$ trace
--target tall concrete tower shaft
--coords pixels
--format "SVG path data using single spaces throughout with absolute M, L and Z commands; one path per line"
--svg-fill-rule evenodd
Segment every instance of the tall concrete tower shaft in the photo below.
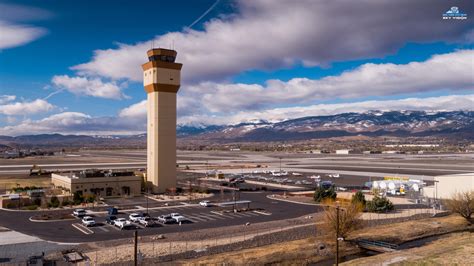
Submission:
M 147 52 L 149 62 L 142 65 L 145 92 L 147 92 L 147 180 L 155 194 L 164 192 L 168 189 L 176 187 L 176 99 L 176 95 L 180 86 L 180 72 L 183 64 L 175 63 L 177 52 L 173 50 L 163 49 L 152 49 Z

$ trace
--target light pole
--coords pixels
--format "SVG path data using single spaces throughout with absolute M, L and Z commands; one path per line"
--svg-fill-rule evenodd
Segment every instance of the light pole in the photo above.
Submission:
M 279 157 L 280 173 L 281 174 L 282 173 L 281 164 L 282 157 Z
M 335 204 L 337 204 L 336 207 L 336 255 L 335 262 L 336 266 L 338 265 L 339 261 L 339 212 L 340 208 L 338 203 Z

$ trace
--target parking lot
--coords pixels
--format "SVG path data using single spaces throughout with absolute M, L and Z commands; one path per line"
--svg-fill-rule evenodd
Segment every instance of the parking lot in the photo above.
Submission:
M 224 208 L 229 212 L 221 212 L 224 207 L 204 207 L 197 204 L 191 204 L 150 208 L 148 212 L 152 218 L 172 213 L 181 213 L 188 221 L 180 223 L 164 224 L 157 223 L 157 226 L 149 227 L 134 223 L 130 230 L 123 230 L 105 222 L 107 215 L 106 211 L 96 212 L 88 212 L 96 221 L 97 225 L 88 227 L 84 226 L 79 218 L 61 221 L 34 222 L 29 219 L 40 211 L 31 211 L 11 212 L 0 210 L 1 219 L 0 225 L 22 233 L 38 237 L 44 240 L 67 243 L 80 243 L 104 240 L 128 238 L 132 237 L 134 229 L 139 230 L 139 235 L 155 235 L 179 232 L 189 232 L 195 230 L 236 225 L 243 225 L 285 219 L 295 218 L 319 211 L 314 206 L 298 205 L 288 202 L 277 201 L 267 198 L 271 191 L 262 191 L 258 192 L 240 192 L 240 200 L 249 200 L 251 211 L 232 213 L 232 205 Z M 127 218 L 132 213 L 147 212 L 145 204 L 134 209 L 126 210 L 119 210 L 118 218 Z M 217 194 L 212 200 L 213 202 L 221 200 Z M 63 212 L 72 213 L 72 210 L 64 210 Z M 248 207 L 244 204 L 238 208 Z
M 71 224 L 73 228 L 86 235 L 93 234 L 100 234 L 107 233 L 111 231 L 115 231 L 141 229 L 152 231 L 157 234 L 164 227 L 189 226 L 187 225 L 200 223 L 211 224 L 218 224 L 221 222 L 231 220 L 245 224 L 250 220 L 254 221 L 258 216 L 270 216 L 271 213 L 259 211 L 252 211 L 232 212 L 228 210 L 224 213 L 222 208 L 213 207 L 192 206 L 180 206 L 169 208 L 164 208 L 157 210 L 149 210 L 149 214 L 154 221 L 152 226 L 147 227 L 137 222 L 132 222 L 130 227 L 121 229 L 117 226 L 106 223 L 107 214 L 101 213 L 89 213 L 86 215 L 94 217 L 96 225 L 87 227 L 81 223 L 80 217 L 73 224 Z M 184 216 L 185 220 L 180 224 L 177 222 L 163 224 L 156 219 L 161 215 L 166 215 L 171 213 L 178 213 Z M 131 213 L 139 213 L 146 212 L 146 209 L 142 209 L 138 210 L 122 211 L 115 215 L 118 218 L 124 218 L 128 220 Z

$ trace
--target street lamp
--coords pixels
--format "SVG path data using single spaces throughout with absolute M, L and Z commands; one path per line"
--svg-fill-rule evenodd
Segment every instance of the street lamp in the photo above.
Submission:
M 281 163 L 282 157 L 279 157 L 280 171 L 280 175 L 282 172 L 281 167 Z
M 336 266 L 338 265 L 339 261 L 339 212 L 340 208 L 338 203 L 335 204 L 337 204 L 336 207 L 336 256 L 335 260 Z

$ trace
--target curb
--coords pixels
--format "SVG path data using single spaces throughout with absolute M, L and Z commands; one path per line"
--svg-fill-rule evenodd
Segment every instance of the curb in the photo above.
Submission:
M 272 196 L 270 195 L 265 196 L 269 199 L 271 199 L 281 201 L 288 202 L 296 204 L 312 206 L 321 206 L 320 204 L 310 203 L 306 203 L 300 202 L 284 199 L 274 197 L 270 197 Z
M 33 215 L 32 217 L 29 217 L 29 221 L 32 222 L 42 223 L 55 222 L 62 222 L 69 221 L 73 221 L 76 219 L 63 219 L 47 220 L 41 220 L 33 219 Z

